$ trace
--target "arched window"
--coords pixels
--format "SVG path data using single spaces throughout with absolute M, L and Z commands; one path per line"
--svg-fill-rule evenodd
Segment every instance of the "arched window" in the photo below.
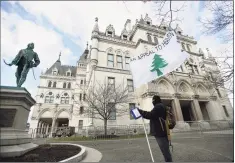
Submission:
M 64 93 L 61 97 L 61 104 L 69 104 L 69 97 L 68 93 Z
M 183 42 L 182 45 L 183 50 L 187 50 L 185 48 L 185 44 Z
M 54 82 L 53 85 L 54 89 L 56 86 L 56 82 Z
M 190 46 L 191 45 L 187 44 L 187 49 L 190 53 L 191 51 Z
M 65 73 L 68 75 L 66 76 L 71 76 L 71 73 L 69 72 Z
M 148 42 L 152 42 L 152 39 L 150 34 L 147 35 Z
M 51 87 L 52 86 L 52 82 L 50 81 L 49 80 L 48 87 Z
M 52 92 L 49 92 L 45 97 L 45 103 L 53 103 L 54 101 L 54 96 Z
M 63 88 L 66 88 L 66 83 L 63 83 Z
M 154 36 L 154 40 L 156 44 L 158 44 L 158 40 L 156 36 Z
M 84 107 L 82 106 L 81 105 L 79 113 L 82 114 L 84 113 Z
M 71 83 L 68 83 L 68 87 L 70 90 L 71 86 Z

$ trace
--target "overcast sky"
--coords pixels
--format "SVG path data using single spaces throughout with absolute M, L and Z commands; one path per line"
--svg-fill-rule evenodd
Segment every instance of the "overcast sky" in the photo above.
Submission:
M 21 49 L 26 48 L 29 42 L 35 42 L 35 50 L 40 57 L 41 63 L 38 68 L 34 68 L 36 79 L 35 81 L 31 70 L 30 70 L 26 81 L 23 86 L 27 88 L 34 98 L 35 97 L 39 83 L 39 77 L 42 71 L 44 71 L 52 65 L 58 58 L 60 51 L 62 55 L 61 58 L 62 64 L 76 65 L 76 63 L 86 46 L 86 42 L 90 43 L 91 31 L 95 22 L 95 17 L 99 17 L 99 23 L 98 21 L 100 31 L 104 31 L 110 23 L 114 26 L 116 34 L 120 35 L 125 23 L 126 19 L 131 19 L 132 25 L 134 25 L 136 19 L 140 19 L 141 15 L 145 16 L 146 12 L 153 20 L 153 24 L 161 24 L 155 20 L 156 6 L 151 2 L 145 3 L 138 1 L 128 1 L 124 3 L 121 1 L 113 1 L 107 2 L 91 1 L 87 2 L 83 1 L 72 1 L 68 2 L 64 1 L 30 1 L 20 1 L 18 2 L 8 1 L 2 2 L 1 0 L 1 55 L 6 61 L 10 62 L 18 52 Z M 219 55 L 221 50 L 228 46 L 221 43 L 217 36 L 205 36 L 200 32 L 201 27 L 197 19 L 203 16 L 211 16 L 209 12 L 204 8 L 204 1 L 187 1 L 189 2 L 174 1 L 172 5 L 175 8 L 180 7 L 184 2 L 186 6 L 184 10 L 178 16 L 184 20 L 178 23 L 183 30 L 183 33 L 194 37 L 198 43 L 198 48 L 200 47 L 206 52 L 205 48 L 209 48 L 213 55 Z M 8 67 L 1 61 L 1 85 L 15 86 L 15 72 L 16 66 Z

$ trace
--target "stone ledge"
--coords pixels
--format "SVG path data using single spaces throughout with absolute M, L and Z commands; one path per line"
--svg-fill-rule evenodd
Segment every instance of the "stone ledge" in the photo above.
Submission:
M 86 148 L 83 146 L 75 144 L 69 143 L 50 143 L 50 145 L 71 145 L 76 146 L 81 148 L 81 150 L 78 154 L 64 160 L 60 161 L 61 162 L 79 162 L 85 157 L 87 153 L 86 152 Z
M 16 145 L 8 146 L 0 146 L 0 152 L 1 150 L 0 155 L 2 157 L 11 157 L 20 156 L 31 150 L 35 149 L 35 148 L 39 146 L 37 145 L 32 143 L 29 143 L 25 144 Z
M 0 134 L 0 145 L 3 146 L 16 145 L 28 143 L 32 140 L 27 130 L 23 130 L 8 128 L 0 128 L 1 133 Z
M 34 105 L 36 102 L 31 96 L 31 95 L 25 88 L 21 87 L 4 86 L 0 86 L 0 91 L 1 89 L 0 95 L 1 97 L 1 102 L 3 102 L 2 100 L 5 99 L 14 99 L 16 101 L 21 101 L 22 99 L 26 101 L 30 107 Z

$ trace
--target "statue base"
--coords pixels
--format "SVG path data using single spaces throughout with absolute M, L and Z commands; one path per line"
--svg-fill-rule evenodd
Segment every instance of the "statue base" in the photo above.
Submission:
M 31 96 L 29 92 L 24 88 L 4 86 L 0 86 L 1 91 L 0 94 L 0 103 L 1 101 L 0 110 L 0 157 L 13 157 L 22 155 L 27 152 L 37 147 L 38 145 L 31 143 L 32 139 L 30 135 L 28 134 L 28 130 L 26 130 L 27 124 L 27 120 L 29 115 L 30 109 L 36 102 Z

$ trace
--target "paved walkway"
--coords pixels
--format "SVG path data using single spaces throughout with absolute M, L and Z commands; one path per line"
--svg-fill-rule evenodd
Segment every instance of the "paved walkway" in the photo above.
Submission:
M 210 131 L 204 132 L 202 133 L 211 134 L 227 134 L 231 135 L 234 134 L 234 130 L 224 130 L 222 131 Z
M 80 162 L 99 162 L 102 158 L 102 153 L 97 150 L 93 148 L 85 147 L 86 149 L 86 153 L 87 151 L 86 157 Z
M 219 137 L 215 137 L 214 134 L 209 133 L 206 137 L 202 137 L 196 136 L 195 138 L 191 137 L 187 138 L 182 137 L 179 135 L 172 140 L 174 148 L 173 149 L 173 158 L 174 162 L 233 162 L 234 153 L 233 144 L 233 134 L 225 134 Z M 151 159 L 148 147 L 145 138 L 140 138 L 138 139 L 127 140 L 95 141 L 73 142 L 70 143 L 75 143 L 91 148 L 93 148 L 101 152 L 103 156 L 100 162 L 151 162 Z M 155 162 L 165 162 L 159 148 L 155 140 L 151 137 L 149 139 L 153 153 Z M 94 160 L 90 156 L 86 158 L 89 162 L 93 162 Z
M 174 162 L 233 162 L 233 137 L 225 137 L 217 139 L 219 138 L 187 139 L 175 139 L 173 142 L 173 156 Z M 98 150 L 102 153 L 103 157 L 102 156 L 101 162 L 151 162 L 150 154 L 147 146 L 146 139 L 142 138 L 141 139 L 129 140 L 122 140 L 104 141 L 82 142 L 73 142 L 89 147 L 94 148 Z M 163 157 L 154 139 L 150 139 L 151 148 L 153 152 L 155 162 L 164 162 Z

